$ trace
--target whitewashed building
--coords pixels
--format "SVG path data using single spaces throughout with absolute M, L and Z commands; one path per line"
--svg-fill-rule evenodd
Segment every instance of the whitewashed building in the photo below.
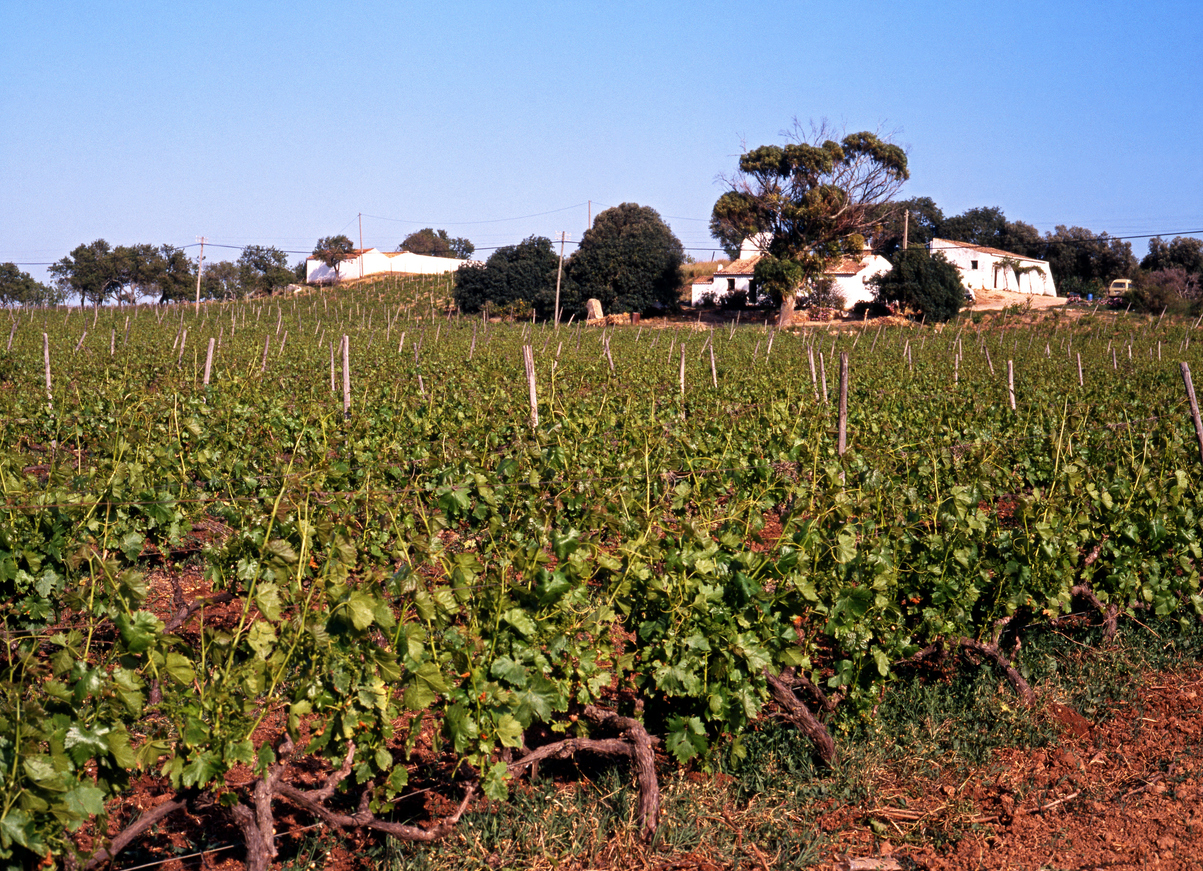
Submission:
M 710 277 L 699 278 L 691 287 L 691 301 L 694 306 L 709 301 L 721 303 L 725 297 L 738 292 L 748 293 L 751 302 L 751 286 L 755 265 L 767 248 L 767 238 L 762 236 L 743 241 L 739 259 L 723 266 Z M 835 280 L 836 287 L 845 299 L 845 308 L 852 308 L 857 302 L 873 300 L 873 296 L 869 281 L 874 277 L 889 271 L 893 265 L 884 257 L 874 254 L 867 246 L 860 257 L 845 257 L 825 272 Z
M 1000 290 L 1037 295 L 1056 296 L 1056 289 L 1048 262 L 1007 252 L 998 249 L 957 241 L 934 238 L 928 244 L 929 253 L 942 253 L 960 272 L 963 284 L 971 293 L 981 290 Z
M 891 271 L 892 265 L 885 257 L 873 253 L 867 246 L 860 257 L 846 257 L 826 270 L 826 274 L 835 279 L 835 287 L 843 297 L 845 310 L 850 309 L 860 302 L 870 302 L 875 300 L 870 281 L 875 277 Z
M 458 259 L 416 254 L 411 252 L 383 252 L 375 248 L 352 251 L 352 256 L 338 264 L 336 269 L 332 269 L 314 255 L 306 260 L 306 283 L 328 283 L 379 274 L 441 274 L 451 272 L 470 261 Z

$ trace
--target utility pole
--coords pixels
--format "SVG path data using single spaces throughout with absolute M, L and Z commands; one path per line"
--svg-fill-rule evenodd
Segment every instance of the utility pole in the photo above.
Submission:
M 902 250 L 905 252 L 908 247 L 909 223 L 909 209 L 904 211 L 904 229 Z
M 358 217 L 359 221 L 359 261 L 360 273 L 359 278 L 363 279 L 363 247 L 362 224 L 362 213 L 359 213 Z
M 554 310 L 554 324 L 557 330 L 560 322 L 560 296 L 563 254 L 566 232 L 562 230 L 561 235 L 561 247 L 559 261 L 557 271 L 557 279 Z
M 206 239 L 203 235 L 200 239 L 200 253 L 198 259 L 198 272 L 196 290 L 195 311 L 199 312 L 200 293 L 201 283 L 201 279 L 203 268 L 203 250 Z
M 588 205 L 588 219 L 586 228 L 586 231 L 591 228 L 592 221 L 591 214 L 591 200 L 589 200 Z

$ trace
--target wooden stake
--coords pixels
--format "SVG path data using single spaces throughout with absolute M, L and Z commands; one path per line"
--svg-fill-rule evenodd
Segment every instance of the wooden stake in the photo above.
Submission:
M 209 340 L 203 378 L 203 386 L 209 386 L 212 362 L 216 340 L 212 336 Z
M 710 360 L 710 364 L 712 375 L 713 386 L 717 389 L 717 379 L 715 358 L 715 354 L 712 342 L 709 348 Z
M 351 379 L 349 359 L 349 337 L 344 333 L 343 340 L 342 356 L 343 382 L 343 402 L 344 418 L 349 418 L 351 405 Z
M 270 336 L 265 336 L 265 341 L 261 364 L 261 374 L 265 373 L 270 343 Z M 333 389 L 333 383 L 332 385 L 332 391 Z
M 826 380 L 824 355 L 820 350 L 819 355 L 819 369 L 820 381 L 822 389 L 822 400 L 823 404 L 828 404 L 828 394 Z
M 846 450 L 847 407 L 849 372 L 849 360 L 847 351 L 840 354 L 840 388 L 838 412 L 838 455 L 842 457 Z
M 538 420 L 537 390 L 532 346 L 523 344 L 523 356 L 528 386 L 530 409 L 530 422 L 533 431 L 538 429 Z
M 1203 462 L 1203 422 L 1200 417 L 1200 413 L 1191 377 L 1189 365 L 1183 360 L 1180 365 L 1194 426 L 1200 450 L 1200 461 Z
M 45 383 L 49 406 L 53 407 L 53 403 L 51 373 L 49 349 L 48 344 L 48 334 L 44 332 L 43 337 Z
M 1076 352 L 1079 383 L 1080 387 L 1084 386 L 1083 374 L 1083 370 L 1081 361 L 1080 352 Z
M 1008 359 L 1007 367 L 1008 371 L 1008 386 L 1010 406 L 1012 411 L 1016 411 L 1016 403 L 1014 385 L 1013 360 Z

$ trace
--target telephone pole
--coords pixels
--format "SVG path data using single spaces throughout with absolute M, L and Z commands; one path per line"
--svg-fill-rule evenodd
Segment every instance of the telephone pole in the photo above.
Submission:
M 360 271 L 359 278 L 363 279 L 363 248 L 362 225 L 362 213 L 359 213 L 358 217 L 359 221 L 359 263 Z
M 199 237 L 200 243 L 200 253 L 198 259 L 198 272 L 196 290 L 195 311 L 199 312 L 200 293 L 201 285 L 201 279 L 203 268 L 203 251 L 206 238 L 203 236 Z

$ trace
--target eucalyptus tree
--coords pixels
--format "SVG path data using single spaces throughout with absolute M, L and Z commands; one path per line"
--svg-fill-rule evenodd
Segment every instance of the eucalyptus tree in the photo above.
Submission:
M 742 154 L 737 174 L 724 179 L 730 189 L 717 200 L 712 213 L 712 226 L 722 230 L 725 239 L 764 236 L 767 257 L 795 262 L 800 268 L 802 281 L 819 277 L 828 267 L 846 255 L 860 255 L 867 237 L 882 221 L 881 205 L 894 197 L 909 176 L 906 151 L 869 131 L 846 134 L 838 141 L 832 138 L 836 133 L 825 124 L 805 130 L 796 121 L 784 145 L 764 145 Z M 796 300 L 795 292 L 774 284 L 774 294 L 780 293 L 779 325 L 791 323 Z

